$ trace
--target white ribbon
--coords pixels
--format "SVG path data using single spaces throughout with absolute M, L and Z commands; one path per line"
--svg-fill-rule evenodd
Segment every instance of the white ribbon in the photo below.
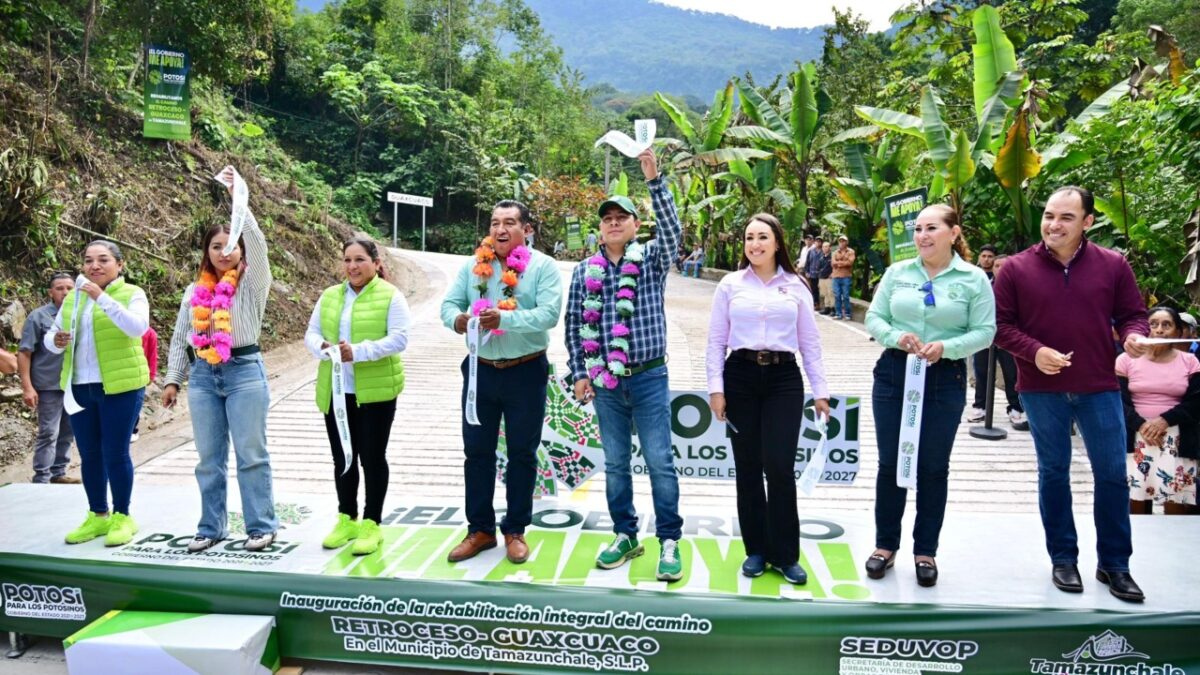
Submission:
M 656 135 L 656 119 L 641 119 L 635 121 L 635 139 L 620 131 L 610 130 L 596 142 L 594 148 L 606 143 L 614 148 L 627 157 L 634 158 L 652 145 Z
M 906 360 L 904 389 L 898 443 L 898 454 L 896 482 L 899 487 L 917 489 L 917 467 L 923 405 L 928 364 L 926 360 L 910 353 Z
M 72 371 L 74 369 L 78 355 L 75 349 L 77 338 L 78 319 L 81 309 L 81 286 L 89 280 L 82 274 L 75 279 L 73 310 L 69 321 L 70 344 L 69 348 L 72 355 Z M 68 415 L 75 415 L 85 408 L 77 402 L 73 394 L 73 372 L 68 374 L 64 394 L 64 409 Z
M 817 417 L 815 425 L 820 434 L 817 445 L 809 462 L 801 476 L 798 487 L 805 496 L 811 496 L 824 471 L 827 462 L 828 454 L 826 447 L 828 423 L 828 415 Z
M 225 182 L 223 175 L 226 170 L 233 172 L 232 193 L 231 223 L 229 237 L 223 251 L 224 256 L 231 254 L 237 246 L 248 214 L 248 187 L 244 180 L 233 166 L 228 166 L 213 179 L 228 187 L 229 183 Z
M 348 414 L 346 402 L 345 365 L 342 361 L 341 351 L 339 345 L 332 345 L 322 352 L 330 359 L 332 367 L 331 385 L 332 389 L 332 404 L 336 427 L 338 431 L 343 461 L 343 476 L 349 470 L 353 454 L 352 443 L 348 419 Z
M 1135 341 L 1138 343 L 1146 345 L 1181 344 L 1189 344 L 1196 341 L 1195 339 L 1180 339 L 1158 338 L 1151 338 L 1143 337 Z
M 476 401 L 477 395 L 478 352 L 481 345 L 480 336 L 480 317 L 472 317 L 468 319 L 466 332 L 468 352 L 468 385 L 464 413 L 466 421 L 472 426 L 479 426 L 480 422 L 477 416 Z

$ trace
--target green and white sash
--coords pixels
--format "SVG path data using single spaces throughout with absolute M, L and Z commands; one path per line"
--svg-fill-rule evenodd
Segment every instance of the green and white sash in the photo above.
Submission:
M 898 444 L 898 456 L 896 482 L 899 487 L 913 489 L 917 488 L 917 472 L 919 445 L 928 361 L 913 354 L 909 354 L 906 360 L 904 390 Z

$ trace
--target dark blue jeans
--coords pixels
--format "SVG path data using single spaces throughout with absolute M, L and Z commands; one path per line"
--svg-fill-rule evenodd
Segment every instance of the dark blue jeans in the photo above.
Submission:
M 851 277 L 832 278 L 833 291 L 835 303 L 834 308 L 834 317 L 840 316 L 847 318 L 851 318 L 852 314 L 852 309 L 850 301 L 850 296 L 852 281 Z
M 796 491 L 795 460 L 805 401 L 803 380 L 796 362 L 762 366 L 731 355 L 726 361 L 723 370 L 728 417 L 739 431 L 731 436 L 736 475 L 738 517 L 746 554 L 763 556 L 766 562 L 781 568 L 796 563 L 799 556 L 799 524 Z
M 1126 435 L 1122 400 L 1118 391 L 1087 394 L 1022 392 L 1020 396 L 1026 411 L 1038 458 L 1039 505 L 1045 533 L 1047 549 L 1053 564 L 1076 564 L 1078 557 L 1077 535 L 1073 518 L 1070 473 L 1072 450 L 1070 428 L 1073 419 L 1081 433 L 1091 465 L 1095 487 L 1093 513 L 1097 536 L 1098 566 L 1106 571 L 1127 572 L 1132 549 L 1126 469 Z
M 966 401 L 966 361 L 942 359 L 927 369 L 917 467 L 916 519 L 913 534 L 913 555 L 936 556 L 940 531 L 943 523 L 948 491 L 948 475 L 950 454 Z M 896 485 L 898 441 L 903 403 L 906 355 L 903 351 L 889 349 L 882 354 L 875 367 L 872 398 L 879 455 L 879 469 L 876 485 L 875 519 L 877 548 L 894 551 L 900 548 L 902 518 L 906 504 L 907 490 Z
M 104 513 L 108 511 L 108 493 L 111 486 L 113 511 L 128 515 L 134 475 L 130 452 L 131 433 L 142 406 L 145 390 L 141 388 L 119 394 L 105 395 L 101 383 L 72 385 L 74 398 L 84 409 L 70 417 L 81 461 L 82 479 L 91 512 Z
M 465 452 L 465 506 L 470 532 L 496 533 L 496 516 L 493 502 L 497 473 L 497 449 L 500 420 L 504 418 L 507 451 L 506 499 L 507 509 L 500 526 L 502 534 L 522 534 L 531 521 L 533 493 L 536 477 L 536 451 L 540 444 L 544 418 L 549 366 L 547 358 L 543 355 L 537 359 L 501 370 L 481 363 L 478 368 L 476 408 L 480 426 L 470 425 L 462 418 L 462 430 Z M 465 412 L 467 385 L 467 362 L 465 358 L 461 366 L 464 379 L 460 403 Z

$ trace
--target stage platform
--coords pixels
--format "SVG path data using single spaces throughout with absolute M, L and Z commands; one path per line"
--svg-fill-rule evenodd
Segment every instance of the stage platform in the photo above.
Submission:
M 866 580 L 861 564 L 873 549 L 873 524 L 869 511 L 802 513 L 802 563 L 811 576 L 805 587 L 793 587 L 773 572 L 752 580 L 738 573 L 744 554 L 733 512 L 687 513 L 683 552 L 687 575 L 672 585 L 653 580 L 659 545 L 646 537 L 646 555 L 619 570 L 597 570 L 592 560 L 612 535 L 602 498 L 535 501 L 535 524 L 526 535 L 533 554 L 525 565 L 508 564 L 500 547 L 463 563 L 449 564 L 444 556 L 465 534 L 460 503 L 389 499 L 381 552 L 360 558 L 319 546 L 334 520 L 337 501 L 309 495 L 277 497 L 281 539 L 263 553 L 246 552 L 242 533 L 198 556 L 186 553 L 200 507 L 194 487 L 136 486 L 132 511 L 142 530 L 126 547 L 105 548 L 101 540 L 69 547 L 61 537 L 81 520 L 87 505 L 79 486 L 20 485 L 0 487 L 0 629 L 63 638 L 112 609 L 275 615 L 283 657 L 497 672 L 806 673 L 1136 673 L 1140 675 L 1200 673 L 1200 587 L 1194 574 L 1200 555 L 1200 518 L 1135 516 L 1133 573 L 1148 596 L 1143 605 L 1120 602 L 1093 578 L 1094 541 L 1090 514 L 1078 513 L 1086 592 L 1066 595 L 1052 587 L 1037 516 L 948 513 L 938 558 L 942 578 L 934 589 L 919 588 L 906 550 L 883 582 Z

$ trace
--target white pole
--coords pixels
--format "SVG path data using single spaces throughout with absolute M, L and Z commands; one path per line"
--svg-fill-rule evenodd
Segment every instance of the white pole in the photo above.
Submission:
M 398 211 L 398 203 L 393 202 L 393 248 L 397 248 L 397 233 Z
M 426 208 L 422 205 L 422 251 L 424 252 L 426 249 L 426 244 L 425 240 L 426 232 Z

